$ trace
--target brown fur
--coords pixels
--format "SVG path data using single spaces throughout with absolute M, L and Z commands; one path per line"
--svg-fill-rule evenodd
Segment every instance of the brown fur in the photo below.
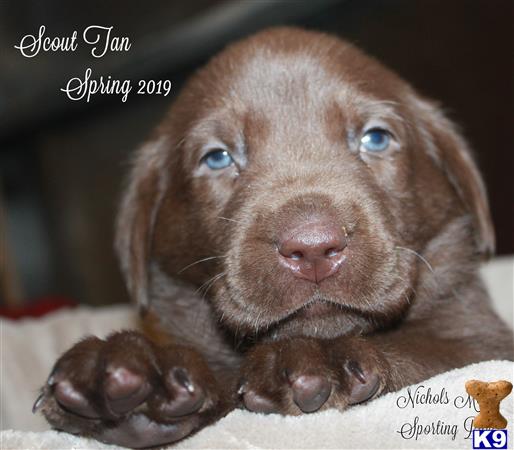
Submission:
M 342 409 L 449 369 L 486 359 L 513 357 L 512 334 L 494 314 L 477 273 L 478 262 L 494 251 L 494 237 L 484 186 L 464 140 L 435 105 L 419 96 L 406 82 L 349 44 L 327 35 L 290 28 L 268 30 L 230 46 L 191 78 L 151 140 L 138 152 L 119 215 L 117 249 L 131 295 L 151 319 L 151 340 L 131 332 L 117 334 L 105 341 L 83 341 L 84 352 L 69 351 L 57 364 L 38 405 L 56 428 L 90 435 L 108 442 L 126 444 L 123 434 L 130 431 L 139 437 L 131 446 L 151 446 L 179 440 L 241 404 L 254 411 L 296 414 L 332 407 Z M 298 225 L 321 220 L 339 224 L 346 236 L 345 261 L 337 272 L 317 284 L 297 277 L 278 263 L 277 246 L 283 233 Z M 380 155 L 358 151 L 360 136 L 372 125 L 388 129 L 393 137 L 389 150 Z M 201 163 L 206 150 L 222 146 L 230 151 L 236 164 L 217 172 Z M 83 358 L 89 376 L 75 374 L 71 368 Z

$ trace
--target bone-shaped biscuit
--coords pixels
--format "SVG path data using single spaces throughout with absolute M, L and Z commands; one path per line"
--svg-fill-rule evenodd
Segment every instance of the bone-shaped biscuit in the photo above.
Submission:
M 502 380 L 495 382 L 484 382 L 476 380 L 468 380 L 465 385 L 466 391 L 478 402 L 480 411 L 478 415 L 473 419 L 473 428 L 485 428 L 502 429 L 507 427 L 507 420 L 501 415 L 499 409 L 500 403 L 505 397 L 509 395 L 512 390 L 513 386 L 509 381 Z

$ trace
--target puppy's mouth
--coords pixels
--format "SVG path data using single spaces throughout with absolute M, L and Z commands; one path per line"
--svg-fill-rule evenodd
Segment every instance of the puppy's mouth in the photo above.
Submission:
M 334 315 L 336 313 L 341 310 L 341 305 L 323 299 L 315 298 L 307 303 L 299 309 L 292 313 L 296 318 L 303 319 L 307 319 L 317 317 L 322 317 Z
M 389 286 L 384 292 L 384 301 L 380 304 L 371 307 L 365 302 L 361 302 L 357 303 L 349 298 L 334 297 L 328 293 L 324 293 L 319 285 L 311 296 L 302 302 L 297 304 L 297 306 L 286 311 L 274 320 L 275 325 L 294 322 L 305 323 L 313 319 L 324 320 L 329 320 L 337 318 L 347 317 L 353 322 L 370 321 L 377 324 L 381 323 L 385 324 L 389 322 L 393 322 L 402 317 L 410 304 L 410 298 L 412 291 L 410 284 L 405 284 L 398 280 Z M 390 298 L 389 304 L 385 303 L 387 298 Z
M 313 296 L 308 299 L 300 306 L 288 312 L 285 318 L 286 320 L 297 319 L 307 319 L 333 316 L 341 313 L 345 309 L 344 305 L 326 297 L 318 290 Z

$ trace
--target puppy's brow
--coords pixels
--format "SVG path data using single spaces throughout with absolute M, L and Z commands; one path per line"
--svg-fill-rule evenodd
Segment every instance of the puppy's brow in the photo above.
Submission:
M 369 117 L 388 121 L 389 120 L 401 123 L 405 123 L 407 119 L 397 111 L 400 106 L 398 102 L 387 100 L 380 100 L 366 99 L 358 103 L 357 107 L 360 114 Z

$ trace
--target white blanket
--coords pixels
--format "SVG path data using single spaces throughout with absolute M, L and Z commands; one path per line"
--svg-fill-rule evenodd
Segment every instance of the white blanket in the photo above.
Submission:
M 235 411 L 216 424 L 177 444 L 175 448 L 246 448 L 251 449 L 282 448 L 471 448 L 471 441 L 467 439 L 471 417 L 477 413 L 468 405 L 458 409 L 460 397 L 468 398 L 463 385 L 468 378 L 492 381 L 503 379 L 514 381 L 514 362 L 489 361 L 441 374 L 425 382 L 382 397 L 368 404 L 351 408 L 345 412 L 329 411 L 298 417 L 265 416 L 243 411 Z M 1 363 L 0 368 L 0 430 L 0 449 L 27 449 L 116 448 L 51 430 L 40 415 L 31 415 L 30 408 L 56 357 L 84 334 L 104 336 L 112 330 L 135 327 L 136 317 L 127 305 L 94 310 L 87 308 L 71 311 L 62 311 L 40 320 L 26 320 L 19 322 L 0 320 Z M 512 327 L 512 307 L 513 260 L 498 260 L 484 268 L 484 274 L 498 312 Z M 414 394 L 417 386 L 419 394 L 427 393 L 429 388 L 433 399 L 438 394 L 443 400 L 432 404 L 409 404 L 401 409 L 403 398 L 408 398 L 408 391 Z M 513 448 L 513 393 L 502 402 L 502 414 L 509 420 L 509 448 Z

